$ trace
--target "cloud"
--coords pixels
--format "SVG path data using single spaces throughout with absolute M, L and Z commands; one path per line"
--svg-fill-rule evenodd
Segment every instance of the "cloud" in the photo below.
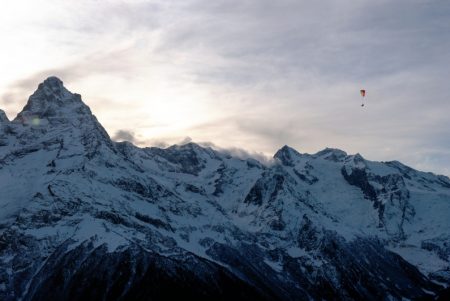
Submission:
M 212 142 L 199 142 L 198 144 L 203 147 L 211 148 L 224 154 L 229 155 L 233 157 L 243 159 L 243 160 L 250 159 L 254 159 L 267 166 L 270 166 L 276 163 L 273 157 L 267 155 L 261 152 L 255 152 L 249 151 L 245 149 L 234 147 L 221 147 Z
M 186 137 L 181 141 L 178 143 L 175 144 L 179 145 L 184 145 L 192 142 L 192 138 L 187 136 L 188 137 Z
M 10 84 L 0 98 L 3 104 L 7 105 L 11 105 L 15 102 L 21 102 L 31 94 L 43 80 L 50 76 L 57 76 L 66 83 L 73 83 L 80 80 L 86 80 L 95 75 L 115 74 L 116 76 L 129 77 L 136 67 L 130 56 L 131 48 L 126 48 L 107 52 L 98 52 L 87 55 L 63 66 L 39 71 L 25 78 L 18 79 Z
M 28 95 L 37 88 L 38 84 L 48 77 L 54 75 L 64 79 L 72 80 L 74 74 L 67 69 L 62 68 L 60 69 L 51 69 L 39 72 L 30 76 L 26 78 L 17 80 L 11 84 L 3 94 L 1 98 L 4 104 L 10 104 L 17 101 L 21 101 Z
M 170 146 L 170 144 L 165 141 L 157 140 L 151 140 L 153 141 L 149 141 L 143 145 L 149 147 L 166 148 Z
M 280 1 L 190 0 L 179 2 L 153 1 L 111 1 L 103 2 L 81 1 L 76 4 L 66 4 L 59 10 L 64 18 L 45 17 L 40 24 L 24 22 L 31 28 L 43 29 L 47 48 L 65 52 L 68 59 L 11 84 L 0 99 L 10 107 L 16 99 L 22 99 L 49 75 L 58 75 L 67 83 L 82 82 L 91 99 L 116 97 L 110 106 L 95 100 L 92 106 L 94 112 L 110 111 L 102 117 L 112 132 L 132 127 L 139 145 L 147 144 L 166 146 L 190 137 L 195 141 L 213 141 L 220 146 L 272 154 L 285 143 L 305 152 L 314 152 L 328 146 L 361 153 L 374 160 L 397 159 L 411 165 L 440 172 L 448 172 L 430 159 L 436 157 L 439 163 L 448 161 L 450 119 L 445 115 L 450 111 L 450 90 L 446 81 L 450 76 L 450 33 L 448 29 L 449 1 L 331 1 Z M 362 110 L 358 93 L 361 87 L 367 90 L 366 106 Z M 93 92 L 86 87 L 96 85 L 104 87 Z M 129 99 L 142 99 L 132 103 Z
M 192 138 L 187 136 L 182 138 L 178 137 L 167 137 L 163 139 L 154 138 L 146 139 L 140 135 L 136 135 L 134 132 L 130 131 L 123 130 L 119 130 L 112 139 L 120 141 L 123 140 L 129 141 L 139 147 L 149 147 L 166 148 L 172 145 L 184 145 L 193 142 Z
M 117 130 L 112 138 L 112 140 L 117 141 L 127 141 L 133 143 L 133 144 L 137 142 L 134 132 L 127 130 Z

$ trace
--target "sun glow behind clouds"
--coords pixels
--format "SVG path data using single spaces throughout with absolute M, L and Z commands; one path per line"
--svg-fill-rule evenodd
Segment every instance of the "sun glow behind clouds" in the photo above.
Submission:
M 184 53 L 175 53 L 168 56 L 163 53 L 155 54 L 154 49 L 160 45 L 158 28 L 146 27 L 153 19 L 137 28 L 129 28 L 130 24 L 127 15 L 123 20 L 119 9 L 128 7 L 121 1 L 105 1 L 108 5 L 103 6 L 91 1 L 81 1 L 74 5 L 68 5 L 60 1 L 8 1 L 1 11 L 2 23 L 0 34 L 7 39 L 2 50 L 1 64 L 12 72 L 0 72 L 0 82 L 3 83 L 2 90 L 7 90 L 11 81 L 27 78 L 31 74 L 37 74 L 36 78 L 29 82 L 29 91 L 20 91 L 15 96 L 24 97 L 5 104 L 7 113 L 11 117 L 20 110 L 26 97 L 45 76 L 52 75 L 60 76 L 66 83 L 69 89 L 83 94 L 84 99 L 111 133 L 123 128 L 136 130 L 144 143 L 148 140 L 170 140 L 179 141 L 191 127 L 209 122 L 219 114 L 207 100 L 207 89 L 199 89 L 182 67 L 189 58 Z M 104 12 L 111 14 L 111 18 L 101 24 L 94 16 L 105 20 Z M 145 1 L 132 1 L 128 3 L 146 4 L 151 2 Z M 53 74 L 44 74 L 47 69 Z M 153 9 L 149 5 L 142 9 Z M 135 14 L 136 7 L 129 12 Z
M 419 1 L 320 1 L 205 1 L 197 0 L 175 1 L 107 1 L 18 0 L 4 2 L 0 11 L 0 33 L 2 40 L 0 51 L 0 106 L 12 118 L 24 105 L 27 97 L 46 76 L 53 75 L 60 77 L 71 91 L 79 93 L 111 135 L 121 130 L 133 132 L 141 145 L 179 142 L 188 136 L 198 142 L 209 141 L 223 147 L 238 147 L 271 155 L 285 143 L 305 152 L 315 152 L 327 146 L 341 148 L 351 153 L 359 152 L 371 159 L 386 160 L 398 159 L 413 166 L 449 174 L 443 162 L 450 162 L 450 142 L 442 137 L 449 137 L 450 92 L 445 79 L 449 78 L 450 52 L 450 38 L 448 28 L 450 5 L 443 1 L 426 3 Z M 361 111 L 359 92 L 364 87 L 368 94 L 365 108 Z

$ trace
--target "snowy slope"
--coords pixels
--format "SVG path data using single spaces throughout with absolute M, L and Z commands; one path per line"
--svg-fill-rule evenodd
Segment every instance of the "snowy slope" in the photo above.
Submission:
M 416 171 L 398 162 L 375 162 L 334 149 L 326 149 L 313 155 L 300 153 L 286 145 L 275 154 L 275 164 L 267 166 L 253 159 L 243 160 L 222 152 L 192 143 L 165 148 L 139 148 L 127 142 L 114 143 L 78 94 L 69 92 L 58 78 L 50 77 L 42 83 L 16 118 L 10 122 L 0 110 L 0 300 L 80 299 L 139 299 L 189 296 L 201 299 L 219 298 L 301 300 L 316 299 L 337 300 L 422 298 L 436 294 L 450 283 L 450 221 L 450 180 L 446 177 Z M 88 283 L 98 283 L 98 290 Z

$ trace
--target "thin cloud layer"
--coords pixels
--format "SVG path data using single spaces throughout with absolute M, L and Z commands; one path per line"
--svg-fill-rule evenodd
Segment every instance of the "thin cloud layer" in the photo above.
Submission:
M 49 75 L 58 75 L 75 92 L 80 93 L 108 130 L 125 139 L 123 129 L 133 129 L 133 135 L 126 137 L 140 145 L 149 144 L 165 146 L 181 141 L 185 137 L 191 137 L 193 141 L 212 141 L 221 148 L 238 149 L 257 157 L 260 152 L 269 157 L 283 145 L 287 144 L 304 152 L 313 153 L 326 147 L 335 147 L 376 160 L 399 160 L 414 167 L 449 175 L 450 147 L 450 119 L 446 116 L 450 110 L 450 90 L 448 85 L 450 58 L 450 3 L 446 1 L 330 1 L 241 1 L 227 0 L 209 1 L 199 0 L 177 1 L 79 1 L 73 3 L 39 0 L 32 14 L 11 4 L 4 9 L 2 36 L 8 37 L 2 51 L 11 72 L 0 72 L 1 106 L 10 115 L 18 112 L 39 82 Z M 367 89 L 366 106 L 361 109 L 358 91 L 363 88 Z M 28 51 L 22 44 L 29 40 L 35 44 Z M 7 18 L 8 10 L 15 13 L 15 18 Z

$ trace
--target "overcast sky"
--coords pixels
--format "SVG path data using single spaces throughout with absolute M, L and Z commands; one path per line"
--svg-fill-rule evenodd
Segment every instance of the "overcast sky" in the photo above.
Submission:
M 28 97 L 47 76 L 56 75 L 62 79 L 69 90 L 80 94 L 113 138 L 130 140 L 141 146 L 162 145 L 187 142 L 211 142 L 219 147 L 245 149 L 251 153 L 271 155 L 286 143 L 301 152 L 314 153 L 326 147 L 340 148 L 350 153 L 360 153 L 370 160 L 399 160 L 417 169 L 450 175 L 450 1 L 378 0 L 305 1 L 241 0 L 120 1 L 2 0 L 0 15 L 0 106 L 11 119 L 22 109 Z M 361 107 L 360 88 L 367 90 L 366 107 Z

